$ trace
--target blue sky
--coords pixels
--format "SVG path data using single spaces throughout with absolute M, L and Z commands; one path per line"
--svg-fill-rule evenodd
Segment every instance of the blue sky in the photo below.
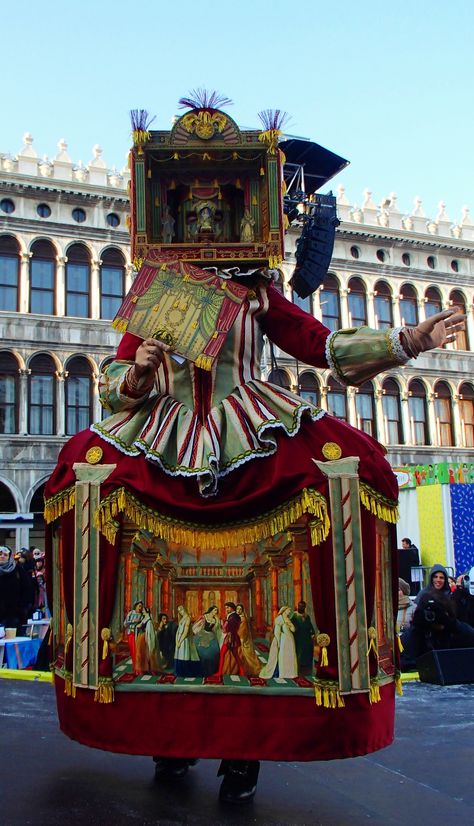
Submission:
M 274 0 L 227 0 L 203 2 L 148 0 L 132 3 L 121 0 L 84 0 L 80 3 L 48 1 L 10 4 L 2 10 L 2 62 L 10 80 L 3 82 L 0 125 L 0 152 L 18 152 L 24 131 L 32 132 L 37 153 L 54 156 L 58 139 L 66 138 L 72 160 L 87 163 L 92 157 L 92 145 L 100 143 L 107 165 L 122 168 L 130 140 L 129 109 L 143 107 L 156 116 L 154 128 L 168 128 L 180 97 L 198 86 L 218 90 L 235 101 L 228 111 L 242 126 L 259 127 L 258 110 L 277 107 L 290 113 L 288 131 L 312 139 L 352 161 L 350 166 L 332 184 L 343 183 L 350 202 L 361 204 L 364 187 L 371 189 L 376 204 L 395 190 L 401 211 L 410 212 L 415 196 L 421 196 L 426 215 L 435 217 L 439 200 L 445 200 L 450 218 L 459 219 L 463 204 L 470 204 L 474 215 L 474 117 L 472 104 L 474 5 L 470 0 L 401 0 L 390 4 L 372 1 Z

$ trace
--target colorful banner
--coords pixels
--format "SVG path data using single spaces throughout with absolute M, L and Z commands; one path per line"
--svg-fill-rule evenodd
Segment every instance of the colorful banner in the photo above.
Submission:
M 393 470 L 398 480 L 399 488 L 401 489 L 440 484 L 474 484 L 474 463 L 459 463 L 451 462 L 449 463 L 440 463 L 394 467 Z
M 437 563 L 448 565 L 446 554 L 445 533 L 442 500 L 442 492 L 440 484 L 431 486 L 421 486 L 417 491 L 419 525 L 420 545 L 422 564 L 426 566 L 431 566 Z
M 451 496 L 451 504 L 453 531 L 454 548 L 456 563 L 456 573 L 460 574 L 470 569 L 474 564 L 474 486 L 458 484 L 451 486 L 450 490 Z

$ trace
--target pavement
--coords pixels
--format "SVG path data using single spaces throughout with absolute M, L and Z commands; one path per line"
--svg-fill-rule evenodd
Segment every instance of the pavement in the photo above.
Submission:
M 436 687 L 414 681 L 404 685 L 404 696 L 397 700 L 396 740 L 392 746 L 367 757 L 316 763 L 263 763 L 256 797 L 253 803 L 230 808 L 218 803 L 217 761 L 202 761 L 183 779 L 165 784 L 154 782 L 151 758 L 112 754 L 88 748 L 66 738 L 58 729 L 52 685 L 40 680 L 0 679 L 0 822 L 2 826 L 130 826 L 235 826 L 256 824 L 260 826 L 346 826 L 412 824 L 423 826 L 471 826 L 474 820 L 471 790 L 474 760 L 474 685 Z

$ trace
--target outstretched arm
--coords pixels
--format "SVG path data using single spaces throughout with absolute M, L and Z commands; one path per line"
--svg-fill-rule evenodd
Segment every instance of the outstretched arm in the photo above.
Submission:
M 365 326 L 332 332 L 313 317 L 285 299 L 273 286 L 268 289 L 269 309 L 262 323 L 262 329 L 279 348 L 301 361 L 316 367 L 331 368 L 332 372 L 345 384 L 358 386 L 381 372 L 405 363 L 411 358 L 415 358 L 422 352 L 455 340 L 457 333 L 464 329 L 464 316 L 454 307 L 433 316 L 414 328 L 395 328 L 387 330 L 376 330 Z

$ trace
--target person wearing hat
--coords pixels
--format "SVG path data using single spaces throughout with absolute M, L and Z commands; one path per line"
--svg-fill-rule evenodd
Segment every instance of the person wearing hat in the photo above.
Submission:
M 28 591 L 28 576 L 23 569 L 15 560 L 12 550 L 7 546 L 0 546 L 0 625 L 18 630 L 25 621 L 25 601 Z
M 398 600 L 397 629 L 400 634 L 409 627 L 416 607 L 410 600 L 410 585 L 403 579 L 399 577 Z

